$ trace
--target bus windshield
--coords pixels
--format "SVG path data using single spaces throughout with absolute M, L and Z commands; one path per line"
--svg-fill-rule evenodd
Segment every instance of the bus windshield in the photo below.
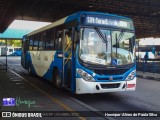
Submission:
M 93 64 L 110 65 L 124 65 L 134 63 L 135 56 L 134 47 L 134 33 L 130 32 L 127 32 L 123 30 L 109 30 L 105 29 L 95 28 L 81 28 L 80 48 L 79 55 L 80 59 L 84 62 Z

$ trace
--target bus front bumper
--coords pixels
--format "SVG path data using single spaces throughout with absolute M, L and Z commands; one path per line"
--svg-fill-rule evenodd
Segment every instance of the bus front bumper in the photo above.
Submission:
M 102 93 L 112 92 L 125 91 L 135 91 L 136 85 L 136 76 L 133 80 L 127 81 L 111 82 L 90 82 L 86 81 L 82 78 L 76 78 L 76 94 L 87 94 Z

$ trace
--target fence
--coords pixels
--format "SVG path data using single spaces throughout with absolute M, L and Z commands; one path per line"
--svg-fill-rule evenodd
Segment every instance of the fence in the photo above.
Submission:
M 160 73 L 160 59 L 147 59 L 146 61 L 143 59 L 139 60 L 141 61 L 137 61 L 137 70 L 140 71 L 147 72 L 156 73 Z

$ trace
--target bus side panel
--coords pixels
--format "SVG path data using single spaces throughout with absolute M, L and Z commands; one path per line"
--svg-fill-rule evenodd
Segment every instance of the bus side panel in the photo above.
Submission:
M 59 71 L 61 79 L 62 79 L 62 67 L 63 69 L 62 64 L 62 57 L 58 57 L 58 53 L 60 52 L 56 52 L 54 56 L 53 62 L 51 63 L 50 68 L 49 70 L 48 68 L 48 70 L 44 75 L 43 77 L 48 80 L 52 81 L 54 77 L 53 75 L 53 71 L 54 67 L 57 67 Z
M 27 62 L 31 67 L 32 73 L 33 73 L 39 76 L 51 81 L 53 77 L 52 74 L 53 76 L 53 68 L 56 67 L 57 67 L 60 73 L 63 73 L 61 72 L 62 70 L 62 58 L 57 57 L 57 52 L 55 51 L 30 51 L 28 54 L 27 58 Z
M 31 72 L 34 74 L 38 75 L 35 70 L 33 62 L 35 61 L 33 60 L 31 55 L 32 55 L 34 54 L 30 51 L 28 51 L 26 55 L 26 61 L 27 59 L 26 63 L 26 67 L 28 71 L 29 67 L 31 67 Z

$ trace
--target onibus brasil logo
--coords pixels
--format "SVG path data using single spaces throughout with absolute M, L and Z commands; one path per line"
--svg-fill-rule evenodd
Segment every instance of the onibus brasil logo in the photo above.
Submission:
M 27 100 L 23 100 L 19 97 L 15 97 L 17 98 L 3 98 L 3 106 L 19 106 L 23 104 L 23 105 L 27 105 L 29 109 L 30 107 L 32 107 L 30 106 L 36 103 L 35 101 Z

